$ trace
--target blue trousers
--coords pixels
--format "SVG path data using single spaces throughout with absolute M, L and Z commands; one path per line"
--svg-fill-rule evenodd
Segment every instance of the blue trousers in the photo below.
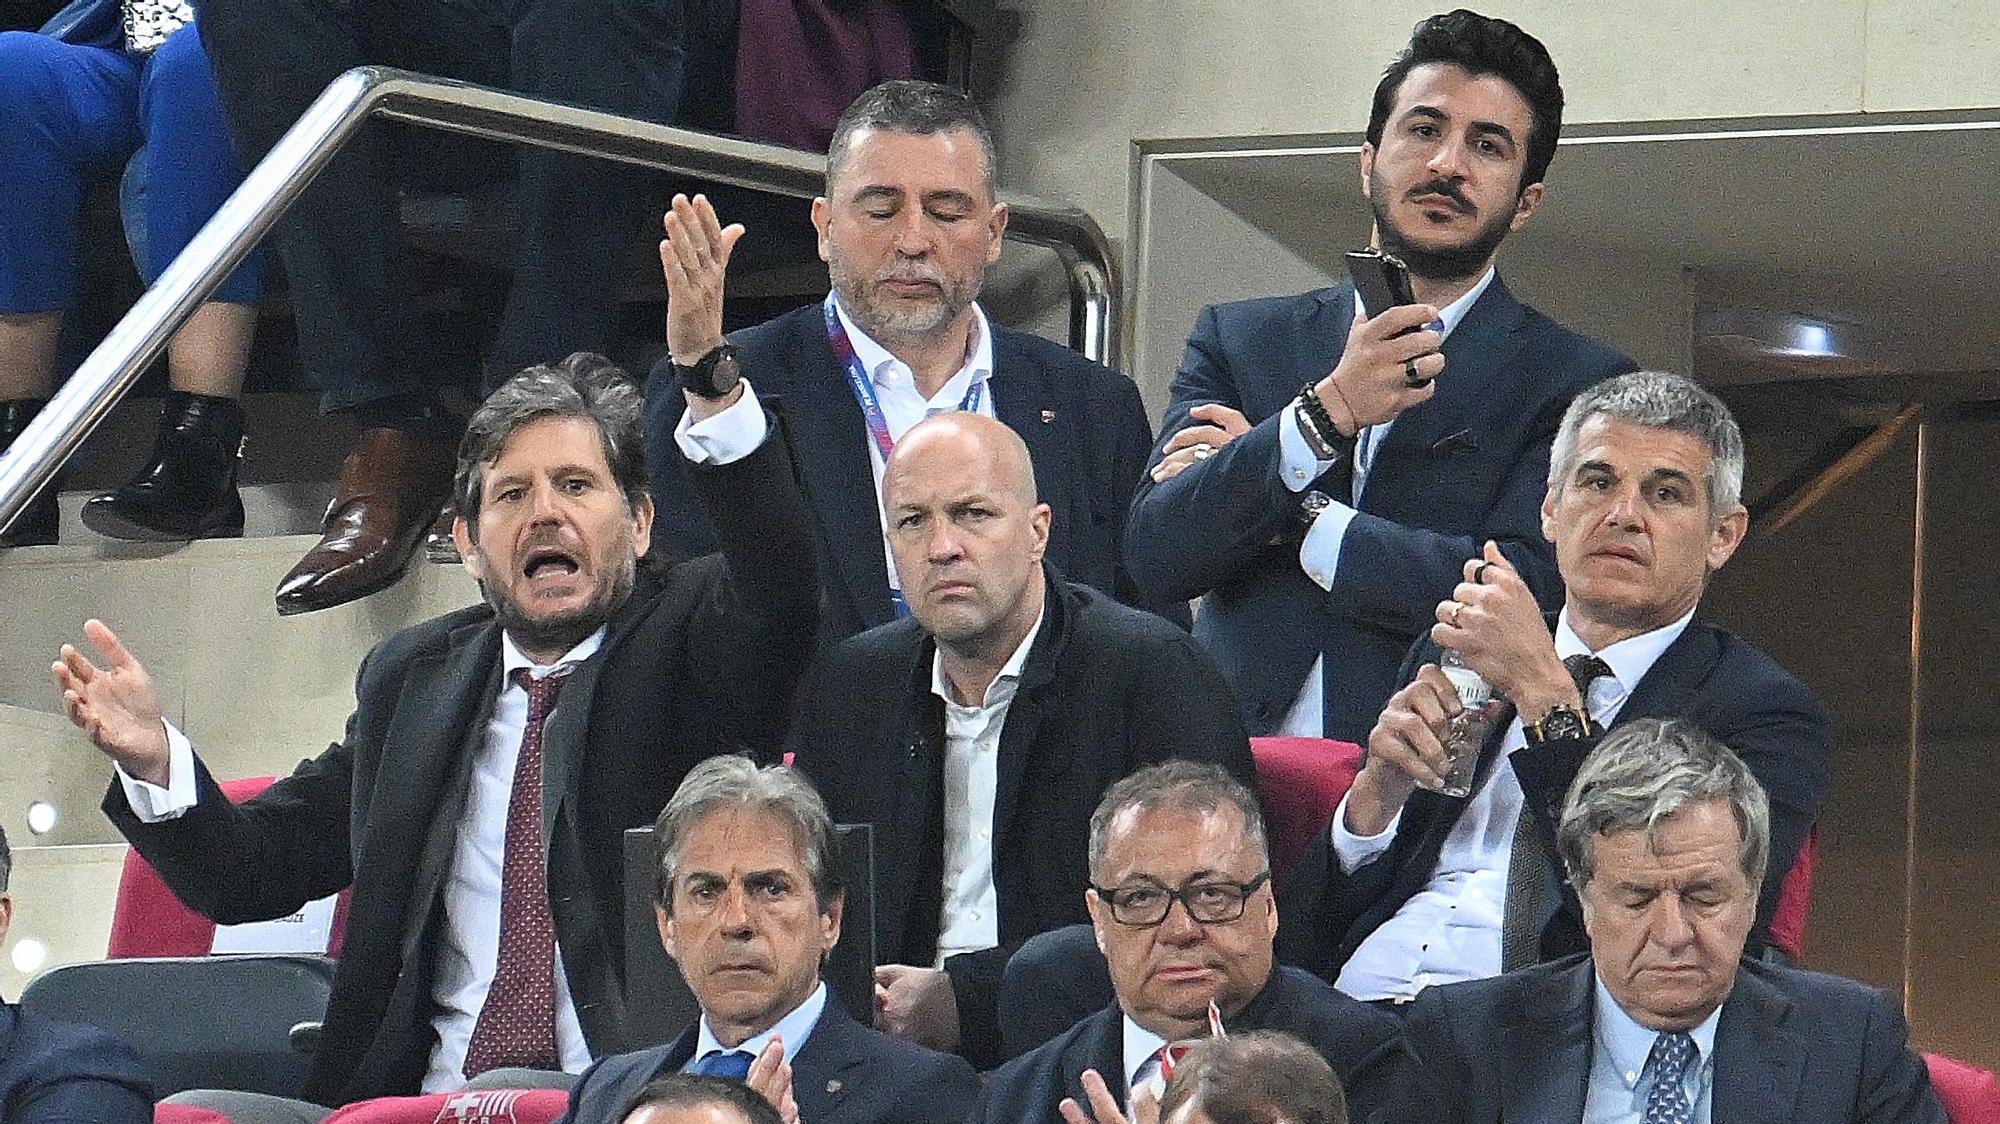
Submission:
M 0 32 L 0 313 L 66 311 L 75 301 L 81 240 L 78 217 L 84 194 L 98 184 L 116 179 L 132 154 L 143 146 L 145 259 L 135 264 L 149 284 L 186 245 L 238 183 L 242 175 L 228 141 L 207 60 L 194 25 L 180 29 L 149 56 L 63 42 L 32 32 Z M 255 304 L 262 290 L 262 267 L 254 256 L 230 277 L 212 299 Z

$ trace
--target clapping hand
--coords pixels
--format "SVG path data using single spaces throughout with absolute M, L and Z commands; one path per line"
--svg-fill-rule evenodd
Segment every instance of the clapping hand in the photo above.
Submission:
M 1058 1107 L 1065 1124 L 1158 1124 L 1160 1117 L 1159 1104 L 1150 1088 L 1142 1088 L 1134 1092 L 1129 1115 L 1121 1110 L 1103 1078 L 1093 1069 L 1087 1069 L 1080 1078 L 1091 1106 L 1087 1112 L 1074 1098 L 1064 1098 Z

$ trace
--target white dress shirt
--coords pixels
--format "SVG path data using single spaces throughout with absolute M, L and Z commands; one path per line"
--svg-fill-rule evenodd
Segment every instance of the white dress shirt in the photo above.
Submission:
M 751 1036 L 735 1047 L 728 1047 L 721 1044 L 714 1034 L 705 1011 L 699 1020 L 696 1043 L 693 1053 L 681 1071 L 691 1073 L 699 1063 L 714 1053 L 744 1052 L 754 1059 L 774 1035 L 780 1039 L 784 1062 L 790 1063 L 814 1029 L 824 1011 L 828 997 L 826 984 L 822 981 L 803 1002 L 765 1031 Z
M 513 776 L 526 723 L 527 691 L 512 681 L 513 670 L 526 666 L 536 678 L 566 672 L 599 650 L 607 630 L 601 627 L 552 665 L 538 667 L 502 632 L 502 687 L 471 765 L 471 779 L 444 888 L 445 924 L 434 967 L 432 997 L 438 1008 L 432 1024 L 438 1038 L 422 1087 L 425 1092 L 453 1091 L 464 1084 L 463 1066 L 477 1017 L 496 974 L 501 916 L 501 870 Z M 192 743 L 170 722 L 164 722 L 170 753 L 167 786 L 157 786 L 115 769 L 134 816 L 147 824 L 177 818 L 197 802 Z M 677 438 L 692 460 L 728 463 L 754 451 L 767 434 L 765 417 L 746 379 L 744 397 L 711 419 L 713 433 Z M 564 1070 L 578 1074 L 591 1063 L 558 948 L 555 974 L 556 1044 Z
M 940 913 L 937 967 L 949 956 L 991 948 L 999 944 L 997 894 L 993 878 L 993 841 L 999 745 L 1008 711 L 1017 692 L 1022 669 L 1046 616 L 1045 609 L 988 687 L 980 706 L 968 707 L 956 702 L 943 666 L 942 653 L 934 654 L 932 691 L 943 701 L 945 720 L 943 902 Z
M 1331 590 L 1338 566 L 1341 546 L 1348 527 L 1357 511 L 1375 455 L 1393 424 L 1393 420 L 1362 428 L 1356 436 L 1351 493 L 1344 502 L 1337 497 L 1318 515 L 1300 547 L 1299 562 L 1308 576 L 1324 589 Z M 1337 463 L 1315 457 L 1299 428 L 1295 401 L 1284 408 L 1285 418 L 1280 422 L 1281 478 L 1289 490 L 1298 494 Z M 1321 657 L 1314 662 L 1296 700 L 1275 733 L 1286 736 L 1323 737 L 1324 661 Z M 1441 337 L 1448 338 L 1497 275 L 1491 267 L 1469 291 L 1440 310 Z M 1357 291 L 1355 305 L 1364 317 L 1369 315 Z
M 1513 838 L 1525 799 L 1511 764 L 1511 753 L 1526 744 L 1522 720 L 1516 715 L 1500 744 L 1501 756 L 1459 816 L 1445 840 L 1428 884 L 1363 940 L 1340 973 L 1335 986 L 1352 997 L 1365 1000 L 1411 999 L 1426 986 L 1490 977 L 1500 973 L 1502 927 Z M 1596 653 L 1613 671 L 1593 683 L 1585 704 L 1595 724 L 1610 727 L 1629 695 L 1664 651 L 1685 630 L 1693 612 L 1666 626 L 1616 643 Z M 1346 829 L 1347 798 L 1343 798 L 1332 819 L 1333 847 L 1344 872 L 1351 873 L 1389 849 L 1400 822 L 1400 813 L 1377 835 L 1362 838 Z M 1553 645 L 1561 658 L 1591 652 L 1570 627 L 1565 609 L 1557 623 Z
M 912 369 L 865 333 L 840 306 L 836 296 L 836 312 L 857 357 L 869 376 L 892 441 L 900 441 L 908 430 L 931 416 L 956 411 L 975 385 L 983 387 L 974 412 L 990 418 L 996 416 L 991 379 L 994 367 L 992 333 L 989 321 L 977 303 L 972 305 L 973 321 L 966 357 L 960 369 L 927 399 L 919 390 Z M 900 591 L 900 581 L 887 538 L 887 518 L 882 509 L 882 481 L 885 462 L 871 435 L 865 437 L 874 482 L 877 514 L 882 523 L 883 545 L 890 589 Z
M 1128 1106 L 1130 1102 L 1130 1094 L 1157 1071 L 1157 1053 L 1168 1041 L 1141 1026 L 1128 1015 L 1122 1015 L 1122 1054 Z
M 1592 1057 L 1582 1124 L 1645 1124 L 1645 1103 L 1658 1076 L 1647 1064 L 1659 1032 L 1640 1026 L 1616 1003 L 1600 979 L 1594 979 L 1594 1007 Z M 1683 1075 L 1683 1088 L 1692 1111 L 1688 1124 L 1711 1124 L 1715 1037 L 1720 1013 L 1719 1007 L 1701 1023 L 1687 1031 L 1699 1054 Z

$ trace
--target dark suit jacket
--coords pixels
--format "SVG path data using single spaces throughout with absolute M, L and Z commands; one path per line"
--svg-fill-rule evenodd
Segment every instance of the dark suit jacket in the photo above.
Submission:
M 807 1039 L 792 1052 L 792 1086 L 801 1120 L 817 1124 L 945 1124 L 961 1120 L 979 1092 L 979 1079 L 964 1059 L 922 1048 L 860 1025 L 830 993 L 822 1015 Z M 699 1028 L 691 1027 L 669 1044 L 600 1060 L 574 1085 L 566 1114 L 557 1124 L 620 1124 L 629 1101 L 653 1078 L 680 1071 L 692 1058 Z
M 1739 755 L 1766 790 L 1770 806 L 1771 853 L 1749 949 L 1760 952 L 1782 882 L 1819 813 L 1829 778 L 1832 750 L 1829 717 L 1805 685 L 1747 642 L 1697 618 L 1661 655 L 1618 712 L 1618 722 L 1641 718 L 1691 719 Z M 1469 801 L 1417 789 L 1406 803 L 1390 849 L 1350 875 L 1343 873 L 1333 851 L 1329 826 L 1318 833 L 1281 899 L 1280 957 L 1334 978 L 1360 943 L 1430 881 L 1444 842 Z M 1510 758 L 1549 854 L 1555 855 L 1555 830 L 1570 783 L 1597 739 L 1591 736 L 1518 749 Z M 1542 931 L 1541 958 L 1554 959 L 1587 949 L 1577 894 L 1565 883 L 1560 907 Z M 1483 750 L 1478 776 L 1492 769 L 1513 713 L 1504 713 Z M 1437 648 L 1426 639 L 1414 646 L 1399 679 L 1407 683 L 1422 663 L 1435 661 Z
M 1301 1038 L 1325 1057 L 1343 1084 L 1352 1121 L 1361 1124 L 1374 1120 L 1394 1092 L 1403 1066 L 1398 1023 L 1392 1016 L 1345 996 L 1302 970 L 1280 966 L 1265 987 L 1240 1014 L 1226 1021 L 1226 1030 L 1281 1030 Z M 1062 1035 L 1000 1068 L 991 1077 L 974 1120 L 994 1124 L 1062 1124 L 1057 1105 L 1067 1096 L 1089 1105 L 1080 1077 L 1085 1069 L 1096 1069 L 1123 1105 L 1123 1012 L 1115 1004 L 1083 1020 Z M 1396 1121 L 1418 1122 L 1418 1117 L 1396 1117 Z
M 1946 1121 L 1921 1060 L 1907 1048 L 1907 1029 L 1897 1006 L 1879 991 L 1849 980 L 1744 960 L 1717 1023 L 1710 1116 L 1719 1124 L 1940 1124 Z M 1420 994 L 1403 1028 L 1409 1063 L 1392 1120 L 1447 1124 L 1574 1124 L 1583 1114 L 1594 1040 L 1594 971 L 1589 956 L 1578 956 L 1493 978 L 1430 988 Z
M 1133 604 L 1140 603 L 1122 567 L 1121 546 L 1126 511 L 1152 437 L 1137 390 L 1130 380 L 1050 341 L 994 324 L 991 398 L 998 418 L 1023 437 L 1031 453 L 1039 496 L 1054 512 L 1047 558 L 1073 579 Z M 866 422 L 827 340 L 821 308 L 816 304 L 732 335 L 744 371 L 759 393 L 785 399 L 815 521 L 826 597 L 823 636 L 836 640 L 894 620 Z M 648 380 L 648 466 L 658 509 L 654 541 L 680 558 L 712 549 L 713 530 L 686 492 L 684 462 L 672 438 L 685 402 L 665 360 Z M 1185 605 L 1170 606 L 1185 626 Z
M 1153 461 L 1198 404 L 1221 403 L 1242 411 L 1254 428 L 1165 484 L 1140 481 L 1125 538 L 1127 564 L 1143 598 L 1206 598 L 1195 628 L 1236 693 L 1251 735 L 1272 733 L 1295 701 L 1316 657 L 1325 659 L 1324 734 L 1360 744 L 1395 686 L 1394 670 L 1486 539 L 1496 540 L 1545 604 L 1559 604 L 1559 577 L 1539 523 L 1552 437 L 1571 396 L 1600 379 L 1634 369 L 1631 361 L 1517 302 L 1497 277 L 1443 344 L 1447 363 L 1433 399 L 1398 416 L 1375 456 L 1329 592 L 1321 590 L 1299 567 L 1300 497 L 1280 479 L 1281 408 L 1339 364 L 1355 308 L 1351 286 L 1214 306 L 1201 313 L 1174 381 Z M 1343 460 L 1311 486 L 1341 503 L 1352 499 L 1351 464 Z
M 1192 637 L 1156 617 L 1124 606 L 1090 588 L 1064 582 L 1050 567 L 1042 628 L 1030 650 L 1000 738 L 993 849 L 1001 947 L 948 959 L 966 1052 L 975 1062 L 999 1056 L 994 1010 L 1002 970 L 1010 950 L 1037 933 L 1089 919 L 1082 897 L 1088 883 L 1088 819 L 1106 788 L 1139 767 L 1177 757 L 1215 762 L 1254 789 L 1254 767 L 1225 684 Z M 819 785 L 836 822 L 874 824 L 877 949 L 885 961 L 929 966 L 936 955 L 943 876 L 944 710 L 931 688 L 935 645 L 913 618 L 842 641 L 829 652 L 807 689 L 792 740 L 796 764 Z
M 386 640 L 362 663 L 345 738 L 241 807 L 229 804 L 205 769 L 199 769 L 200 803 L 178 819 L 150 825 L 138 822 L 114 781 L 104 810 L 181 898 L 200 913 L 225 923 L 284 916 L 313 899 L 353 884 L 344 948 L 306 1095 L 330 1103 L 417 1091 L 433 1046 L 431 970 L 448 867 L 474 755 L 499 688 L 501 632 L 481 604 L 413 627 Z M 723 554 L 648 572 L 615 617 L 600 652 L 570 675 L 545 730 L 544 836 L 555 927 L 577 1013 L 594 1054 L 624 1048 L 622 831 L 651 822 L 692 764 L 721 751 L 773 754 L 817 626 L 814 558 L 801 496 L 779 428 L 772 440 L 744 460 L 690 474 L 719 524 Z
M 153 1118 L 153 1091 L 142 1061 L 127 1044 L 93 1027 L 47 1021 L 13 1004 L 0 1004 L 0 1119 L 12 1124 L 150 1124 Z

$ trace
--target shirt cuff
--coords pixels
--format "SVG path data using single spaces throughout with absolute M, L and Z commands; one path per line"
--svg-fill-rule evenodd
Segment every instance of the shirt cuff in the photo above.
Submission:
M 692 411 L 684 411 L 675 430 L 675 441 L 685 457 L 692 463 L 726 465 L 748 456 L 762 444 L 768 433 L 768 423 L 756 393 L 748 378 L 739 380 L 744 392 L 738 401 L 709 418 L 694 423 Z
M 143 823 L 156 823 L 178 818 L 197 802 L 192 743 L 170 722 L 162 719 L 170 751 L 168 784 L 164 787 L 133 777 L 114 761 L 114 767 L 131 811 Z
M 1333 500 L 1317 515 L 1300 546 L 1299 561 L 1304 573 L 1323 589 L 1330 591 L 1335 580 L 1342 544 L 1349 525 L 1358 513 L 1352 506 Z
M 1345 827 L 1345 817 L 1351 793 L 1343 797 L 1332 818 L 1332 846 L 1344 873 L 1350 874 L 1388 850 L 1393 841 L 1400 822 L 1400 808 L 1383 832 L 1367 837 L 1357 836 Z
M 1295 401 L 1284 407 L 1279 425 L 1281 474 L 1285 486 L 1294 493 L 1302 492 L 1314 481 L 1333 467 L 1337 461 L 1317 459 L 1301 431 L 1298 415 L 1299 404 Z

